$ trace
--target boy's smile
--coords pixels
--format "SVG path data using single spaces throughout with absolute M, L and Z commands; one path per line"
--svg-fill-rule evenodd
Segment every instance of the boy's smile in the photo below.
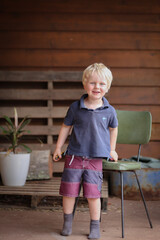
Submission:
M 106 80 L 105 80 L 99 76 L 98 75 L 95 71 L 88 79 L 86 83 L 84 84 L 84 88 L 86 91 L 88 95 L 88 98 L 93 101 L 97 100 L 101 100 L 102 98 L 108 90 L 107 84 Z

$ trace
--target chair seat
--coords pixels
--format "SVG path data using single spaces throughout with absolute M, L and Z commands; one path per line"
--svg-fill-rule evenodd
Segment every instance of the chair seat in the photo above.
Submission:
M 111 162 L 104 160 L 103 161 L 103 170 L 115 170 L 115 171 L 117 170 L 122 171 L 120 170 L 124 171 L 135 170 L 141 169 L 141 163 L 139 162 L 129 162 L 125 161 Z

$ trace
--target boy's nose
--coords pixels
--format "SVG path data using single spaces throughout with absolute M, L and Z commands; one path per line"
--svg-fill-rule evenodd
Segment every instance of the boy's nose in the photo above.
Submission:
M 96 83 L 95 87 L 98 88 L 100 87 L 99 83 Z

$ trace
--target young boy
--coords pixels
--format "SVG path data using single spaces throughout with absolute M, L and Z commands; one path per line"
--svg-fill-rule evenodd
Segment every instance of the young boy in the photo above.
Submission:
M 112 107 L 104 96 L 108 91 L 111 85 L 112 79 L 112 73 L 103 63 L 95 63 L 85 69 L 82 80 L 84 88 L 87 94 L 83 95 L 80 100 L 72 103 L 67 113 L 60 131 L 55 151 L 53 155 L 53 160 L 58 161 L 61 157 L 61 150 L 71 130 L 72 130 L 65 158 L 65 164 L 60 189 L 60 193 L 63 197 L 64 224 L 63 225 L 62 235 L 67 236 L 72 233 L 72 227 L 73 211 L 75 199 L 78 195 L 81 179 L 83 182 L 83 195 L 87 198 L 89 206 L 91 223 L 90 221 L 90 233 L 88 237 L 90 239 L 100 238 L 100 194 L 103 176 L 102 175 L 102 158 L 112 158 L 117 162 L 118 156 L 115 150 L 116 148 L 116 143 L 118 128 L 118 123 L 115 109 Z

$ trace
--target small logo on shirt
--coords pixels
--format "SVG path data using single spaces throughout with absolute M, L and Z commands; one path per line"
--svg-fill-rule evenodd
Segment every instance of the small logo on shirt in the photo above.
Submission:
M 106 117 L 102 117 L 102 120 L 106 120 Z

